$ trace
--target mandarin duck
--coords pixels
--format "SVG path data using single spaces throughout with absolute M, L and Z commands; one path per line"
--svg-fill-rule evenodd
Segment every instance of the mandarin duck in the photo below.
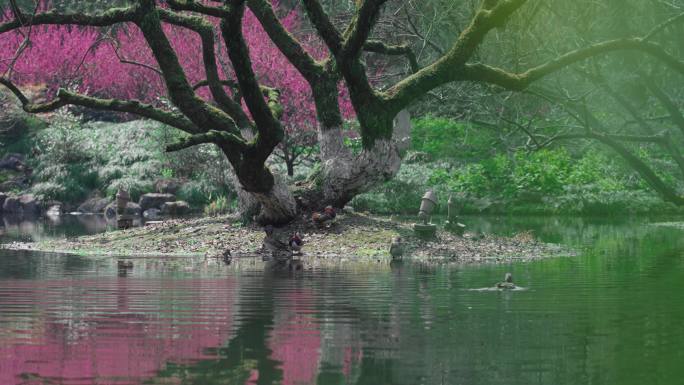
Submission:
M 320 227 L 329 227 L 334 221 L 336 217 L 336 213 L 335 209 L 331 206 L 326 206 L 323 212 L 314 212 L 312 215 L 312 220 L 314 224 Z
M 303 243 L 303 240 L 299 232 L 295 232 L 290 238 L 288 242 L 288 244 L 293 253 L 298 254 L 300 254 Z
M 500 289 L 515 289 L 516 287 L 514 283 L 513 282 L 512 274 L 510 273 L 506 273 L 505 276 L 504 281 L 496 284 L 496 287 Z

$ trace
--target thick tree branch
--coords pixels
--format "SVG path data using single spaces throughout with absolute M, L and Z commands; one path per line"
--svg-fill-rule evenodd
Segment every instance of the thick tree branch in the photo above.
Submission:
M 196 125 L 205 131 L 213 129 L 221 131 L 233 132 L 239 135 L 239 131 L 231 117 L 221 110 L 211 105 L 197 96 L 188 81 L 183 68 L 180 64 L 177 56 L 161 26 L 160 13 L 155 6 L 154 0 L 139 0 L 141 6 L 140 17 L 136 18 L 135 22 L 142 32 L 163 74 L 164 80 L 171 100 L 180 110 L 186 116 Z
M 343 39 L 341 35 L 331 21 L 318 0 L 302 0 L 305 9 L 310 20 L 332 53 L 336 55 L 340 53 L 342 49 Z
M 10 0 L 10 7 L 13 14 L 15 18 L 20 24 L 25 25 L 26 23 L 26 19 L 16 1 L 17 0 Z
M 346 56 L 350 59 L 358 58 L 380 13 L 381 7 L 387 0 L 363 0 L 356 14 L 345 33 L 345 38 L 342 55 Z
M 177 151 L 197 145 L 207 143 L 213 143 L 218 144 L 225 143 L 229 143 L 243 149 L 247 147 L 247 144 L 244 139 L 233 134 L 223 131 L 210 130 L 210 131 L 189 136 L 175 143 L 173 143 L 167 146 L 166 151 L 169 152 Z
M 372 52 L 385 55 L 396 56 L 401 55 L 406 56 L 413 74 L 421 69 L 420 68 L 415 54 L 408 44 L 396 45 L 388 45 L 381 41 L 375 40 L 368 40 L 364 46 L 364 50 L 368 52 Z
M 24 110 L 30 113 L 39 113 L 50 112 L 67 105 L 75 105 L 94 109 L 129 113 L 160 122 L 192 134 L 202 131 L 183 115 L 177 113 L 161 110 L 150 105 L 135 100 L 103 99 L 97 98 L 75 93 L 62 89 L 59 90 L 56 98 L 46 103 L 34 104 L 24 95 L 18 87 L 8 80 L 4 78 L 0 78 L 0 83 L 8 88 L 20 101 Z
M 228 50 L 228 54 L 233 65 L 243 98 L 256 124 L 256 128 L 259 134 L 256 139 L 254 156 L 256 164 L 263 164 L 275 147 L 283 139 L 283 130 L 279 122 L 274 116 L 268 104 L 265 100 L 260 86 L 253 70 L 248 48 L 242 34 L 242 22 L 245 6 L 245 0 L 239 0 L 231 4 L 230 16 L 221 20 L 221 31 Z
M 202 14 L 209 16 L 220 18 L 228 16 L 229 12 L 227 8 L 223 7 L 215 7 L 206 5 L 201 3 L 194 0 L 167 0 L 167 3 L 171 9 L 189 11 Z
M 27 25 L 69 25 L 92 26 L 110 26 L 114 24 L 133 21 L 140 9 L 136 6 L 132 6 L 127 8 L 112 8 L 100 14 L 94 15 L 88 15 L 81 13 L 66 14 L 52 11 L 37 14 L 33 16 Z M 0 24 L 0 34 L 25 26 L 17 19 Z
M 240 87 L 239 86 L 237 82 L 231 79 L 223 79 L 219 82 L 222 86 L 226 86 L 236 90 Z M 198 82 L 193 85 L 193 90 L 197 90 L 203 87 L 208 87 L 210 82 L 206 79 L 205 79 Z
M 457 40 L 447 53 L 431 65 L 404 79 L 389 89 L 386 93 L 386 97 L 392 106 L 392 111 L 398 111 L 404 108 L 414 100 L 431 90 L 445 83 L 456 80 L 466 63 L 470 59 L 489 31 L 496 27 L 501 26 L 509 19 L 512 14 L 525 4 L 527 0 L 501 0 L 492 9 L 480 8 L 467 28 L 462 32 Z
M 248 117 L 243 110 L 241 105 L 228 96 L 224 89 L 220 78 L 216 61 L 215 49 L 214 32 L 212 26 L 207 21 L 200 17 L 180 15 L 174 12 L 164 10 L 160 10 L 160 16 L 163 21 L 186 28 L 195 32 L 200 36 L 202 44 L 202 49 L 203 61 L 207 78 L 207 84 L 214 99 L 221 109 L 231 116 L 238 126 L 243 129 L 251 127 L 251 123 Z

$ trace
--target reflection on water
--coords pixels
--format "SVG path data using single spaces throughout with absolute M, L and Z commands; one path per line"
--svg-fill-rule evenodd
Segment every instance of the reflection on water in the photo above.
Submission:
M 17 241 L 39 241 L 47 238 L 68 237 L 86 234 L 91 234 L 103 232 L 111 228 L 111 226 L 102 215 L 70 215 L 40 218 L 25 218 L 21 216 L 5 215 L 0 215 L 0 238 L 2 242 Z
M 580 256 L 504 266 L 430 266 L 410 262 L 305 273 L 295 276 L 236 271 L 212 261 L 140 259 L 125 277 L 118 277 L 115 259 L 4 252 L 0 256 L 0 384 L 181 384 L 658 384 L 678 384 L 684 373 L 681 364 L 684 354 L 684 239 L 682 229 L 652 226 L 635 221 L 604 223 L 583 220 L 470 218 L 470 225 L 501 234 L 533 228 L 541 238 L 574 244 L 582 250 Z M 510 270 L 523 291 L 472 291 L 492 286 Z

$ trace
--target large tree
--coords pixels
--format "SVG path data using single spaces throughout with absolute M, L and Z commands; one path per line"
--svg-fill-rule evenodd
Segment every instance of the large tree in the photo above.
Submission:
M 0 34 L 37 25 L 73 25 L 103 27 L 124 23 L 133 24 L 140 30 L 156 61 L 175 109 L 165 110 L 133 100 L 102 99 L 61 89 L 52 101 L 33 104 L 8 77 L 1 80 L 21 101 L 26 111 L 39 113 L 70 105 L 125 112 L 160 121 L 188 133 L 183 141 L 170 146 L 168 150 L 176 150 L 202 143 L 215 143 L 226 155 L 244 192 L 259 203 L 261 222 L 282 223 L 294 219 L 299 209 L 311 209 L 330 204 L 340 208 L 358 194 L 395 175 L 399 168 L 408 133 L 396 127 L 406 128 L 407 113 L 400 113 L 432 90 L 450 83 L 471 82 L 494 85 L 507 90 L 522 91 L 538 80 L 573 64 L 614 51 L 631 50 L 655 58 L 680 74 L 684 74 L 684 63 L 647 36 L 621 37 L 589 44 L 527 69 L 506 69 L 481 62 L 478 54 L 492 29 L 503 29 L 527 0 L 484 0 L 476 6 L 469 20 L 451 44 L 434 60 L 421 67 L 409 46 L 393 44 L 370 37 L 389 0 L 358 0 L 350 20 L 340 29 L 319 0 L 302 0 L 301 4 L 312 26 L 329 51 L 324 58 L 314 58 L 291 32 L 286 29 L 268 0 L 195 1 L 191 0 L 137 0 L 129 6 L 95 13 L 48 11 L 27 14 L 12 6 L 12 19 L 0 25 Z M 275 45 L 308 83 L 316 109 L 322 165 L 306 184 L 291 189 L 266 166 L 266 161 L 284 137 L 280 103 L 285 95 L 260 83 L 255 73 L 249 47 L 244 37 L 243 22 L 247 7 L 251 10 Z M 212 102 L 197 96 L 164 29 L 164 23 L 184 28 L 200 37 L 207 84 L 212 96 Z M 412 72 L 397 81 L 379 88 L 369 79 L 365 52 L 386 55 L 403 55 L 409 60 Z M 344 145 L 341 113 L 338 96 L 341 80 L 347 89 L 360 127 L 364 151 L 356 154 Z M 216 36 L 223 40 L 236 78 L 236 85 L 247 111 L 227 93 L 217 65 Z M 405 122 L 395 125 L 397 117 Z

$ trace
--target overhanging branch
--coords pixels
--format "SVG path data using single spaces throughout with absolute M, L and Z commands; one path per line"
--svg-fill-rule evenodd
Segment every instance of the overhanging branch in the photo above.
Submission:
M 69 25 L 92 26 L 110 26 L 114 24 L 134 21 L 139 7 L 135 6 L 124 8 L 112 8 L 100 14 L 92 15 L 88 15 L 81 13 L 74 13 L 68 14 L 51 11 L 37 14 L 33 16 L 30 20 L 26 21 L 27 25 Z M 25 25 L 19 20 L 14 20 L 0 24 L 0 34 L 19 28 Z
M 134 100 L 104 99 L 96 98 L 85 95 L 75 93 L 62 89 L 59 90 L 56 98 L 48 102 L 36 104 L 31 102 L 21 91 L 19 88 L 10 81 L 4 78 L 0 78 L 0 83 L 9 89 L 20 101 L 24 110 L 30 113 L 41 113 L 54 111 L 62 107 L 69 105 L 80 106 L 100 110 L 130 113 L 142 117 L 157 121 L 182 130 L 189 133 L 196 133 L 200 132 L 199 128 L 183 115 L 177 113 L 161 110 L 147 104 Z
M 210 131 L 189 136 L 167 146 L 166 151 L 171 152 L 177 151 L 197 145 L 207 143 L 214 143 L 216 144 L 229 143 L 243 149 L 247 147 L 246 142 L 242 138 L 230 133 L 223 131 L 210 130 Z

